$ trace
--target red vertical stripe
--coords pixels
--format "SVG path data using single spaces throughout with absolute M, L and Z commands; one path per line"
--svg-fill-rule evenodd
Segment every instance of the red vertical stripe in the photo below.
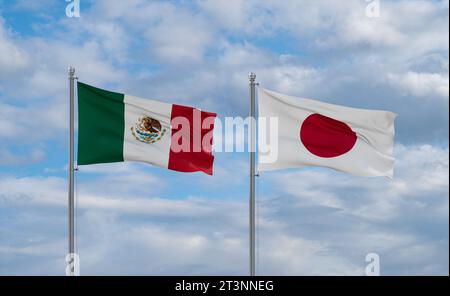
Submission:
M 212 131 L 214 127 L 213 119 L 217 116 L 215 113 L 206 112 L 190 107 L 173 104 L 171 113 L 172 131 L 172 138 L 170 150 L 168 168 L 172 170 L 183 172 L 189 172 L 202 171 L 209 175 L 213 175 L 213 167 L 214 157 L 212 154 L 212 139 L 206 143 L 202 143 L 205 135 Z M 174 122 L 189 122 L 189 133 L 183 133 L 181 139 L 180 136 L 183 128 L 186 132 L 188 129 L 178 124 L 174 124 Z M 208 117 L 212 120 L 212 125 L 201 128 L 203 124 Z M 181 141 L 185 141 L 185 145 L 183 151 L 176 151 L 176 144 L 180 148 Z M 176 118 L 185 118 L 178 121 Z M 174 137 L 177 133 L 179 137 Z

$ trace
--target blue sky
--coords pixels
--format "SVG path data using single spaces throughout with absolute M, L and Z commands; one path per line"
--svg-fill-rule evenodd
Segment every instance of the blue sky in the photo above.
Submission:
M 448 206 L 449 200 L 448 168 L 449 80 L 448 43 L 449 1 L 380 1 L 380 16 L 371 18 L 366 15 L 367 2 L 362 0 L 322 1 L 223 0 L 211 1 L 142 1 L 81 0 L 81 18 L 68 18 L 65 14 L 66 1 L 60 0 L 22 1 L 0 0 L 0 274 L 42 274 L 63 275 L 65 271 L 67 207 L 66 179 L 68 123 L 67 66 L 75 66 L 80 81 L 119 92 L 197 107 L 225 115 L 246 115 L 248 106 L 248 72 L 254 71 L 261 86 L 283 93 L 354 107 L 383 109 L 397 112 L 395 180 L 356 177 L 320 168 L 285 170 L 262 174 L 258 181 L 258 275 L 364 275 L 366 253 L 377 252 L 381 260 L 381 275 L 449 274 Z M 115 274 L 146 275 L 248 274 L 247 154 L 217 152 L 213 176 L 172 172 L 137 163 L 122 163 L 82 167 L 77 174 L 77 249 L 81 259 L 81 273 L 87 275 Z

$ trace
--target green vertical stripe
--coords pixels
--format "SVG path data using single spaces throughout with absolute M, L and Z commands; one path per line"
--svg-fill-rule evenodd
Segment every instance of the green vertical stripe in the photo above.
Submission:
M 98 163 L 119 162 L 123 161 L 124 123 L 124 95 L 119 93 L 112 92 L 93 87 L 83 83 L 77 82 L 78 94 L 78 165 L 82 165 Z

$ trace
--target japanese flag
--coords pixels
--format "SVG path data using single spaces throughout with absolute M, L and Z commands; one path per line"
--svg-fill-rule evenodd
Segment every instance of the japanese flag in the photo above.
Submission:
M 340 106 L 309 99 L 292 97 L 260 88 L 258 94 L 259 122 L 259 149 L 258 158 L 259 170 L 263 171 L 306 166 L 321 166 L 360 176 L 386 176 L 392 179 L 394 163 L 393 153 L 395 113 L 386 111 L 359 109 Z M 272 121 L 278 122 L 274 125 L 268 123 Z

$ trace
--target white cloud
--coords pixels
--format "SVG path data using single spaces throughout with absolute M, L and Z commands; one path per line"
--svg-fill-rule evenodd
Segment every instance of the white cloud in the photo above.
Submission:
M 394 219 L 401 214 L 398 209 L 410 201 L 412 207 L 425 205 L 427 196 L 439 199 L 440 206 L 432 209 L 436 214 L 445 215 L 442 206 L 449 207 L 446 198 L 448 194 L 448 169 L 449 165 L 448 148 L 444 149 L 428 145 L 418 146 L 406 146 L 398 145 L 395 150 L 396 160 L 393 180 L 378 178 L 357 178 L 327 170 L 305 170 L 286 173 L 280 172 L 273 175 L 276 188 L 283 188 L 278 194 L 284 193 L 297 197 L 296 201 L 299 205 L 322 206 L 339 210 L 352 215 L 356 215 L 366 220 L 386 220 Z M 329 179 L 334 181 L 327 185 Z M 267 174 L 267 181 L 271 180 Z
M 0 98 L 0 137 L 4 139 L 13 140 L 17 143 L 42 141 L 46 139 L 61 137 L 60 132 L 66 130 L 68 126 L 68 98 L 67 67 L 74 66 L 77 70 L 76 75 L 83 81 L 87 81 L 92 84 L 99 85 L 126 80 L 123 71 L 113 66 L 109 60 L 102 56 L 100 46 L 95 42 L 88 41 L 78 46 L 66 42 L 41 38 L 30 38 L 13 45 L 10 41 L 0 42 L 0 91 L 2 90 Z M 2 54 L 1 50 L 10 50 L 14 52 Z M 31 64 L 35 66 L 27 68 L 27 72 L 24 76 L 25 67 Z M 17 71 L 21 71 L 21 76 L 15 75 Z M 2 38 L 2 31 L 0 26 L 0 38 Z
M 76 176 L 79 180 L 77 186 L 78 204 L 81 210 L 103 210 L 121 214 L 128 213 L 182 217 L 196 215 L 200 217 L 213 215 L 220 207 L 214 205 L 221 202 L 210 202 L 204 199 L 189 196 L 185 201 L 173 198 L 169 195 L 164 195 L 165 182 L 160 178 L 129 165 L 129 169 L 114 172 L 114 168 L 124 164 L 108 165 L 114 173 L 105 173 L 92 180 L 86 176 Z M 33 204 L 37 204 L 55 207 L 65 207 L 67 203 L 66 199 L 61 197 L 67 196 L 66 179 L 58 177 L 25 177 L 19 178 L 4 176 L 0 181 L 0 198 L 5 202 Z M 231 209 L 237 206 L 234 201 L 223 202 Z M 80 167 L 81 173 L 86 167 Z M 110 184 L 106 187 L 98 184 Z M 158 197 L 161 193 L 164 196 Z
M 150 51 L 153 52 L 160 62 L 167 64 L 174 63 L 198 62 L 202 60 L 207 48 L 214 40 L 212 35 L 209 31 L 208 23 L 194 15 L 185 14 L 182 12 L 173 11 L 168 15 L 158 24 L 148 29 L 145 35 L 148 39 L 148 46 Z
M 2 80 L 12 75 L 15 75 L 21 71 L 25 70 L 29 64 L 30 60 L 29 55 L 22 49 L 16 43 L 11 37 L 7 30 L 4 27 L 4 22 L 0 15 L 0 90 L 4 88 Z
M 370 252 L 378 252 L 382 259 L 381 274 L 445 274 L 449 267 L 442 258 L 448 249 L 445 226 L 442 222 L 448 219 L 448 149 L 426 146 L 397 146 L 398 162 L 394 181 L 375 178 L 357 178 L 323 169 L 288 172 L 282 171 L 261 177 L 258 210 L 258 273 L 263 274 L 343 274 L 362 275 L 365 265 L 364 256 Z M 103 173 L 101 177 L 89 178 L 88 183 L 97 184 L 97 190 L 84 182 L 80 183 L 78 216 L 78 248 L 85 274 L 246 274 L 248 217 L 247 198 L 217 200 L 211 191 L 207 198 L 191 197 L 174 200 L 167 195 L 157 198 L 165 189 L 135 192 L 133 186 L 142 186 L 141 181 L 125 180 L 129 184 L 123 192 L 111 193 L 100 184 L 113 184 L 107 178 L 139 174 L 149 177 L 133 165 L 116 172 L 110 167 L 94 169 L 89 174 Z M 56 177 L 23 177 L 5 176 L 0 181 L 0 201 L 3 207 L 34 213 L 51 210 L 59 212 L 52 218 L 64 221 L 66 205 L 66 185 L 64 179 Z M 15 256 L 32 258 L 39 261 L 39 256 L 24 251 L 35 244 L 40 245 L 42 241 L 9 243 L 13 235 L 0 243 L 1 260 Z M 52 265 L 48 273 L 63 273 L 54 253 L 51 259 Z M 33 231 L 33 237 L 47 235 L 45 226 Z M 422 229 L 423 225 L 439 225 L 431 233 L 426 229 Z M 34 223 L 32 219 L 22 218 L 20 223 Z M 54 240 L 55 247 L 65 231 L 61 230 L 61 235 Z M 40 223 L 52 225 L 51 218 Z M 29 272 L 16 269 L 16 273 Z M 246 193 L 246 185 L 240 189 Z M 32 266 L 30 272 L 38 272 Z
M 424 145 L 422 146 L 397 146 L 396 176 L 393 181 L 376 178 L 358 178 L 327 170 L 310 169 L 291 172 L 279 172 L 262 175 L 260 182 L 271 182 L 271 190 L 260 197 L 262 211 L 261 218 L 278 224 L 276 232 L 273 228 L 261 226 L 261 241 L 268 239 L 276 233 L 288 233 L 291 237 L 313 240 L 322 245 L 320 257 L 313 260 L 321 260 L 331 253 L 335 255 L 330 260 L 342 260 L 329 265 L 315 264 L 322 267 L 316 274 L 346 274 L 362 274 L 361 265 L 365 255 L 370 252 L 376 252 L 382 257 L 381 274 L 448 274 L 448 264 L 439 264 L 447 259 L 448 241 L 447 237 L 448 203 L 448 148 L 441 148 Z M 292 256 L 291 262 L 300 259 Z M 279 253 L 286 249 L 279 246 Z M 405 252 L 412 256 L 404 256 Z M 286 241 L 283 246 L 289 245 Z M 288 246 L 286 252 L 290 252 Z
M 65 116 L 67 111 L 63 109 L 65 105 L 59 102 L 50 102 L 50 105 L 39 103 L 41 104 L 33 104 L 23 107 L 1 103 L 0 101 L 0 138 L 7 140 L 14 140 L 14 144 L 31 144 L 60 134 L 59 133 L 67 128 L 67 120 Z M 9 142 L 4 142 L 1 144 L 6 144 Z
M 268 5 L 277 17 L 274 26 L 281 27 L 302 37 L 313 38 L 313 44 L 330 49 L 335 48 L 362 46 L 367 50 L 367 45 L 376 49 L 389 48 L 402 48 L 403 56 L 407 52 L 418 52 L 418 50 L 448 49 L 448 33 L 448 28 L 444 25 L 449 22 L 445 6 L 437 2 L 419 1 L 410 1 L 380 2 L 380 17 L 371 18 L 366 15 L 367 2 L 356 0 L 351 1 L 345 0 L 329 2 L 330 1 L 271 1 Z M 424 43 L 424 38 L 434 42 Z M 427 23 L 427 26 L 418 26 L 423 23 Z M 318 30 L 322 34 L 317 34 Z
M 14 165 L 28 165 L 32 163 L 38 162 L 44 159 L 46 153 L 40 148 L 35 148 L 25 154 L 21 154 L 15 153 L 5 148 L 0 147 L 0 165 L 5 165 L 9 166 Z
M 448 138 L 448 114 L 440 115 L 448 99 L 448 1 L 382 1 L 381 18 L 373 19 L 365 17 L 365 1 L 289 1 L 177 2 L 132 0 L 131 1 L 95 1 L 90 9 L 82 11 L 83 25 L 64 17 L 50 36 L 19 37 L 0 23 L 0 115 L 1 161 L 8 163 L 21 161 L 7 143 L 34 145 L 45 139 L 65 138 L 62 133 L 67 127 L 67 66 L 74 65 L 81 80 L 98 86 L 142 96 L 192 105 L 224 114 L 246 114 L 248 106 L 248 72 L 255 71 L 262 86 L 294 95 L 331 98 L 343 104 L 382 106 L 392 110 L 406 106 L 399 119 L 400 143 L 409 133 L 415 142 L 423 143 L 431 133 L 440 140 Z M 259 214 L 259 273 L 264 274 L 362 274 L 365 253 L 376 251 L 382 256 L 382 274 L 448 274 L 448 237 L 448 149 L 428 145 L 400 146 L 396 148 L 398 157 L 395 181 L 355 178 L 319 169 L 280 172 L 260 179 Z M 246 162 L 228 155 L 216 155 L 216 176 L 206 179 L 190 175 L 164 177 L 164 173 L 121 164 L 80 168 L 78 227 L 80 252 L 84 274 L 247 274 L 247 207 Z M 0 230 L 0 267 L 1 274 L 41 273 L 63 274 L 64 270 L 66 219 L 66 179 L 61 177 L 0 175 L 0 203 L 3 209 Z M 195 195 L 169 193 L 183 185 L 195 191 Z M 447 98 L 430 104 L 414 97 L 434 96 Z M 413 127 L 418 118 L 427 119 L 423 131 Z M 396 88 L 413 96 L 397 100 Z M 425 113 L 419 118 L 417 109 Z
M 16 1 L 13 6 L 13 9 L 22 10 L 28 10 L 36 12 L 40 12 L 45 9 L 48 9 L 55 6 L 57 0 L 42 0 L 38 1 Z
M 196 1 L 203 14 L 207 17 L 210 24 L 213 24 L 219 28 L 219 30 L 223 30 L 235 33 L 240 33 L 251 34 L 256 32 L 261 35 L 262 34 L 270 33 L 270 23 L 274 18 L 269 9 L 265 8 L 263 3 L 259 1 L 229 0 L 218 0 L 214 1 Z
M 394 87 L 398 87 L 406 94 L 410 94 L 423 97 L 426 96 L 436 96 L 448 99 L 449 97 L 449 76 L 444 74 L 432 73 L 419 73 L 411 71 L 406 72 L 408 73 L 400 74 L 389 74 L 387 75 L 389 82 L 393 84 Z
M 67 100 L 67 70 L 69 66 L 73 66 L 77 69 L 76 74 L 82 81 L 89 81 L 89 83 L 99 85 L 108 83 L 117 82 L 124 80 L 124 72 L 119 68 L 114 67 L 110 61 L 103 57 L 98 43 L 94 41 L 88 41 L 78 46 L 66 42 L 56 41 L 48 41 L 41 39 L 33 39 L 28 41 L 26 45 L 33 48 L 34 56 L 37 65 L 30 74 L 30 79 L 24 83 L 30 88 L 24 93 L 30 97 L 30 92 L 41 97 L 48 96 L 52 98 L 56 96 L 60 99 Z M 18 94 L 23 94 L 20 90 Z
M 121 24 L 127 28 L 137 32 L 141 39 L 138 41 L 147 43 L 145 47 L 151 55 L 151 62 L 158 62 L 166 64 L 174 63 L 181 65 L 186 63 L 199 62 L 203 61 L 203 56 L 209 46 L 214 40 L 213 36 L 214 30 L 202 15 L 194 13 L 189 7 L 189 5 L 177 5 L 174 3 L 162 1 L 153 1 L 149 2 L 136 0 L 134 1 L 128 1 L 126 5 L 119 3 L 112 3 L 109 1 L 96 1 L 92 10 L 88 13 L 88 17 L 101 16 L 101 21 L 95 20 L 96 25 L 91 29 L 88 25 L 86 28 L 97 36 L 102 36 L 102 31 L 106 30 L 104 18 L 118 21 L 113 30 L 121 32 L 119 36 L 112 36 L 110 39 L 110 34 L 107 34 L 109 40 L 114 39 L 115 43 L 105 45 L 109 51 L 114 51 L 114 47 L 109 46 L 121 43 L 133 48 L 133 44 L 128 44 L 128 39 L 121 26 L 117 24 Z M 109 21 L 107 26 L 110 27 Z

